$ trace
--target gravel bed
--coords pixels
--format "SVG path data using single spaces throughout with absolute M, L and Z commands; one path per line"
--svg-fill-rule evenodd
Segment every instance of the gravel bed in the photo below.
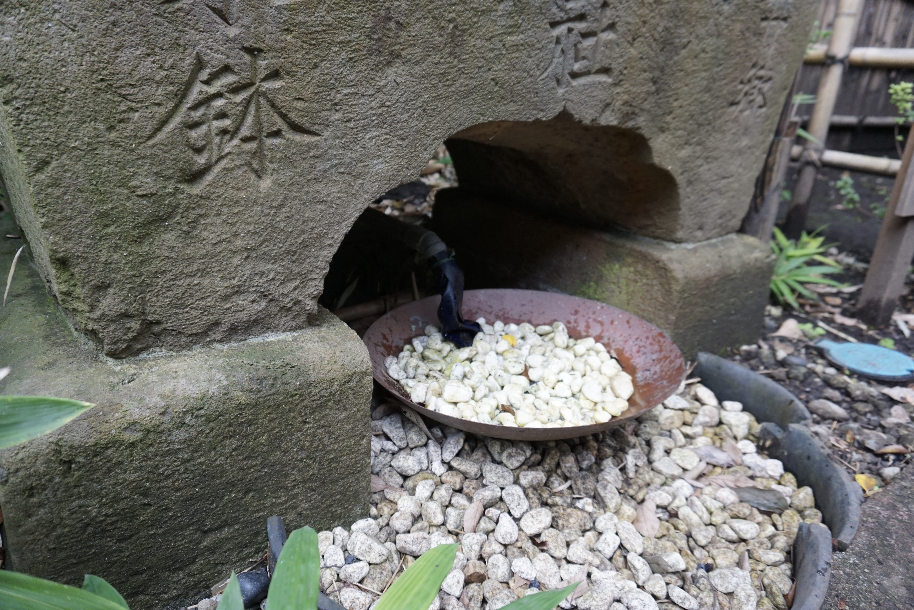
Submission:
M 908 395 L 914 400 L 914 391 L 902 384 L 880 383 L 834 368 L 808 339 L 783 336 L 777 333 L 790 318 L 804 318 L 771 306 L 765 324 L 766 332 L 758 344 L 742 346 L 731 359 L 780 383 L 805 403 L 812 416 L 811 431 L 820 438 L 851 476 L 865 474 L 874 477 L 877 487 L 868 491 L 870 495 L 891 481 L 908 461 L 908 456 L 914 447 L 914 425 L 911 421 L 914 405 L 903 398 Z
M 792 586 L 791 549 L 800 522 L 821 522 L 810 488 L 797 488 L 796 478 L 755 446 L 758 423 L 735 402 L 719 403 L 711 391 L 699 384 L 690 385 L 625 428 L 584 438 L 538 443 L 515 442 L 473 436 L 456 430 L 432 428 L 432 440 L 388 404 L 373 412 L 371 509 L 368 519 L 317 534 L 322 555 L 321 590 L 349 610 L 367 610 L 397 575 L 423 553 L 439 544 L 460 542 L 456 563 L 430 610 L 495 610 L 522 596 L 582 581 L 582 585 L 560 607 L 584 610 L 708 609 L 739 610 L 786 608 L 785 597 Z M 198 603 L 198 609 L 209 610 L 215 599 Z

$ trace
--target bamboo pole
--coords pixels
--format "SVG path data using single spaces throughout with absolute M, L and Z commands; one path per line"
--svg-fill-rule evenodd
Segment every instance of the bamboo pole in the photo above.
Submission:
M 830 127 L 894 127 L 898 124 L 895 116 L 859 116 L 849 115 L 833 115 L 830 120 Z M 796 116 L 792 118 L 801 125 L 808 124 L 810 116 Z
M 823 165 L 858 171 L 894 176 L 898 173 L 901 164 L 900 160 L 829 150 L 824 150 L 816 155 L 816 160 Z M 791 159 L 796 160 L 800 159 L 804 148 L 800 145 L 793 145 L 791 152 Z
M 898 68 L 914 68 L 914 48 L 855 47 L 850 50 L 847 56 L 849 66 L 860 67 L 893 69 Z M 803 64 L 814 65 L 826 63 L 828 53 L 826 45 L 815 45 L 806 51 Z
M 796 239 L 804 229 L 808 210 L 809 200 L 813 189 L 817 168 L 812 159 L 812 154 L 823 149 L 828 133 L 830 117 L 833 113 L 844 70 L 844 60 L 850 51 L 856 31 L 859 13 L 862 5 L 862 0 L 839 0 L 838 8 L 827 55 L 831 62 L 824 69 L 819 82 L 816 99 L 807 131 L 822 144 L 807 140 L 801 160 L 803 164 L 798 176 L 785 226 L 785 234 Z
M 858 303 L 858 316 L 869 324 L 880 325 L 888 324 L 904 287 L 905 278 L 914 254 L 914 218 L 899 216 L 914 205 L 914 190 L 911 183 L 914 179 L 914 173 L 911 169 L 911 162 L 914 155 L 914 126 L 910 130 L 901 165 L 886 212 Z

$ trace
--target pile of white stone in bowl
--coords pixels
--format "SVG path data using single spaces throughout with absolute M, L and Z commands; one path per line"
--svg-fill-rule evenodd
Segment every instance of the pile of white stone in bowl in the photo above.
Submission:
M 591 337 L 572 339 L 562 322 L 537 326 L 528 323 L 516 324 L 497 321 L 490 325 L 481 317 L 478 321 L 482 329 L 469 347 L 461 348 L 446 340 L 436 327 L 428 325 L 423 336 L 413 338 L 398 356 L 390 356 L 384 361 L 388 374 L 408 392 L 412 401 L 446 415 L 480 423 L 531 428 L 569 427 L 604 423 L 627 410 L 634 390 L 632 378 L 602 344 Z

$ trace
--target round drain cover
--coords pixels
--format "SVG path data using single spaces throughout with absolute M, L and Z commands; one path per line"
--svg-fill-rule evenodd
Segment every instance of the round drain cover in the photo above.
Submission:
M 838 366 L 873 379 L 885 381 L 906 381 L 914 379 L 914 359 L 897 351 L 876 345 L 859 343 L 840 343 L 828 340 L 822 340 L 815 345 L 821 349 L 829 360 Z

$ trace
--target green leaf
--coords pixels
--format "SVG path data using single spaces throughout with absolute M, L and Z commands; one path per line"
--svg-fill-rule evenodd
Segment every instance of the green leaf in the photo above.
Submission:
M 886 348 L 894 350 L 896 348 L 895 341 L 890 338 L 882 338 L 878 343 L 878 345 Z
M 270 610 L 314 610 L 317 606 L 320 577 L 319 573 L 320 559 L 316 532 L 308 526 L 293 531 L 281 551 L 268 592 Z
M 771 283 L 773 288 L 776 286 L 783 302 L 785 302 L 795 309 L 800 309 L 799 305 L 794 296 L 793 292 L 783 280 L 776 280 Z
M 575 590 L 580 583 L 575 583 L 562 589 L 551 591 L 544 591 L 539 593 L 528 595 L 517 600 L 504 607 L 503 610 L 553 610 L 558 604 Z
M 837 262 L 831 259 L 824 256 L 818 255 L 813 255 L 812 259 L 822 263 L 838 269 L 842 269 L 842 266 Z
M 805 275 L 828 274 L 836 273 L 841 270 L 833 267 L 822 265 L 817 266 L 811 266 L 801 267 L 798 271 Z
M 28 396 L 0 396 L 0 450 L 35 438 L 59 428 L 93 406 L 93 404 L 66 399 Z
M 775 239 L 782 249 L 786 250 L 790 249 L 792 244 L 778 227 L 774 227 L 773 232 Z
M 818 299 L 818 296 L 813 293 L 800 283 L 795 280 L 791 278 L 785 278 L 784 282 L 785 281 L 793 290 L 809 299 L 816 300 Z
M 239 582 L 233 570 L 228 583 L 217 606 L 217 610 L 244 610 L 243 600 Z
M 399 577 L 382 597 L 374 610 L 427 610 L 435 598 L 444 579 L 450 571 L 455 560 L 458 544 L 438 545 L 424 554 Z
M 779 280 L 773 280 L 771 283 L 771 290 L 775 295 L 779 302 L 783 302 L 785 301 L 782 290 L 781 284 L 783 283 Z
M 813 136 L 805 130 L 801 128 L 797 128 L 797 135 L 803 138 L 813 142 L 824 148 L 825 146 L 823 142 Z
M 807 261 L 804 259 L 794 259 L 790 260 L 785 260 L 783 264 L 779 265 L 776 271 L 776 275 L 782 276 L 787 274 L 794 269 L 802 266 Z
M 4 610 L 123 610 L 124 606 L 89 591 L 6 570 L 0 570 L 0 607 Z
M 117 591 L 114 587 L 101 578 L 86 574 L 84 578 L 82 589 L 90 592 L 116 603 L 126 610 L 129 610 L 129 606 L 122 596 Z

